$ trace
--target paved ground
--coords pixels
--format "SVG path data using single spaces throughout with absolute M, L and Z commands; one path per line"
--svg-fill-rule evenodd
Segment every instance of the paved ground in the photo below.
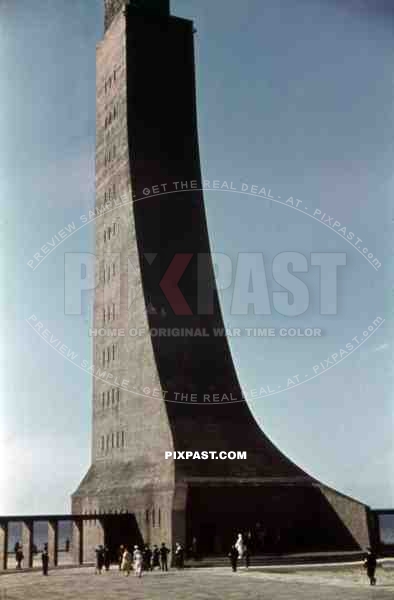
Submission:
M 36 572 L 1 575 L 0 580 L 0 600 L 106 600 L 110 598 L 133 600 L 228 600 L 345 600 L 394 599 L 394 570 L 386 571 L 380 568 L 377 573 L 379 584 L 375 587 L 367 585 L 365 574 L 360 567 L 334 570 L 320 569 L 291 570 L 278 572 L 256 568 L 248 571 L 242 569 L 234 574 L 227 568 L 220 567 L 209 569 L 187 569 L 182 572 L 172 570 L 168 573 L 146 573 L 142 579 L 138 579 L 132 574 L 128 578 L 114 569 L 98 577 L 92 568 L 71 569 L 52 571 L 47 578 Z

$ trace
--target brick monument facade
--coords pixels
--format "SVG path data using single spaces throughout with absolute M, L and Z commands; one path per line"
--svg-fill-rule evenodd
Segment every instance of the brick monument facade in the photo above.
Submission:
M 94 364 L 92 465 L 72 498 L 73 514 L 92 514 L 91 524 L 84 527 L 84 558 L 92 557 L 95 544 L 105 541 L 112 546 L 141 539 L 150 544 L 181 542 L 188 547 L 195 536 L 202 553 L 224 553 L 238 531 L 251 531 L 256 551 L 281 546 L 282 551 L 356 550 L 369 543 L 368 506 L 325 487 L 284 456 L 261 431 L 242 396 L 226 337 L 213 337 L 213 329 L 224 327 L 213 273 L 202 191 L 197 130 L 193 22 L 169 15 L 169 0 L 105 0 L 105 34 L 97 49 L 97 127 L 96 172 L 96 243 L 97 269 L 94 328 L 124 329 L 126 336 L 94 336 Z M 165 460 L 165 451 L 247 451 L 247 460 Z M 152 336 L 149 330 L 203 330 L 207 335 Z M 103 527 L 100 517 L 102 513 L 114 515 L 112 527 Z M 175 193 L 164 193 L 174 189 L 174 182 L 182 182 Z M 128 335 L 129 329 L 142 331 L 141 335 Z

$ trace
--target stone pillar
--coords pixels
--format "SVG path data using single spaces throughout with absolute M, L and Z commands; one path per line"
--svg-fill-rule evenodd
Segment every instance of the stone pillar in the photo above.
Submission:
M 8 542 L 8 522 L 0 522 L 0 571 L 7 569 L 7 564 Z
M 56 567 L 58 564 L 58 520 L 54 521 L 48 521 L 48 550 L 50 565 Z
M 24 568 L 31 568 L 33 565 L 33 529 L 34 521 L 26 521 L 22 523 L 22 548 L 24 557 L 23 564 L 22 562 Z
M 72 538 L 72 547 L 73 559 L 74 563 L 79 564 L 83 564 L 83 522 L 84 521 L 80 520 L 73 521 Z

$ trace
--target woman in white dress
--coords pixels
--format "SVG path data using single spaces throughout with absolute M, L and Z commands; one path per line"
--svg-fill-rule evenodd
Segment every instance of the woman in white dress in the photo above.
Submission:
M 135 576 L 141 577 L 142 575 L 143 556 L 141 552 L 138 547 L 139 546 L 134 546 L 134 551 L 133 556 L 134 564 Z
M 245 546 L 243 541 L 243 537 L 241 533 L 239 533 L 235 544 L 235 548 L 237 549 L 239 557 L 239 559 L 242 559 L 243 556 L 245 551 Z
M 132 565 L 131 563 L 132 559 L 131 554 L 126 547 L 123 553 L 121 566 L 121 570 L 125 572 L 126 576 L 129 576 Z

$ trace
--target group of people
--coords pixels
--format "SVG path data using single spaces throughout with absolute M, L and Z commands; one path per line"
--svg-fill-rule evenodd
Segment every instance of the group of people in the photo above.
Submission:
M 137 578 L 141 577 L 143 571 L 153 571 L 156 567 L 163 571 L 168 571 L 168 556 L 171 552 L 163 542 L 160 547 L 154 545 L 152 550 L 148 544 L 141 550 L 138 545 L 134 545 L 133 552 L 130 552 L 127 546 L 120 546 L 118 554 L 118 568 L 128 576 L 133 569 Z M 233 573 L 237 571 L 238 561 L 244 559 L 246 568 L 250 567 L 250 549 L 240 532 L 228 555 Z M 96 560 L 96 574 L 101 574 L 103 570 L 109 571 L 111 563 L 111 554 L 107 546 L 100 545 L 95 548 Z M 371 585 L 376 585 L 377 554 L 369 547 L 363 564 Z M 174 557 L 174 566 L 183 570 L 185 555 L 183 546 L 177 542 L 175 546 Z M 41 554 L 43 575 L 48 575 L 49 559 L 48 544 L 45 544 Z M 17 569 L 21 569 L 21 565 L 24 558 L 22 546 L 17 542 L 14 548 Z M 194 548 L 196 556 L 198 551 Z
M 131 552 L 127 546 L 121 545 L 118 552 L 118 568 L 128 576 L 133 569 L 136 577 L 141 577 L 144 571 L 153 571 L 156 567 L 163 571 L 168 571 L 168 556 L 171 552 L 163 542 L 160 547 L 154 545 L 152 550 L 148 544 L 141 548 L 135 544 Z M 104 568 L 108 571 L 110 567 L 111 562 L 109 549 L 105 546 L 100 545 L 95 549 L 96 557 L 96 574 L 101 574 Z M 184 568 L 184 551 L 182 545 L 177 543 L 175 547 L 174 558 L 176 568 Z
M 104 567 L 107 572 L 109 570 L 111 562 L 110 558 L 110 554 L 109 550 L 107 546 L 100 545 L 95 548 L 96 560 L 96 571 L 95 569 L 96 574 L 101 574 Z
M 246 568 L 249 568 L 250 564 L 250 550 L 244 540 L 243 536 L 240 532 L 228 555 L 233 572 L 237 572 L 238 561 L 244 558 Z M 376 579 L 377 557 L 376 553 L 369 547 L 366 554 L 363 565 L 366 570 L 370 583 L 372 586 L 376 585 Z
M 42 567 L 43 575 L 48 576 L 49 561 L 48 544 L 45 542 L 43 550 L 41 554 Z M 16 563 L 16 568 L 21 570 L 24 557 L 23 550 L 21 544 L 17 541 L 14 548 Z M 37 547 L 33 553 L 34 554 L 38 553 Z

